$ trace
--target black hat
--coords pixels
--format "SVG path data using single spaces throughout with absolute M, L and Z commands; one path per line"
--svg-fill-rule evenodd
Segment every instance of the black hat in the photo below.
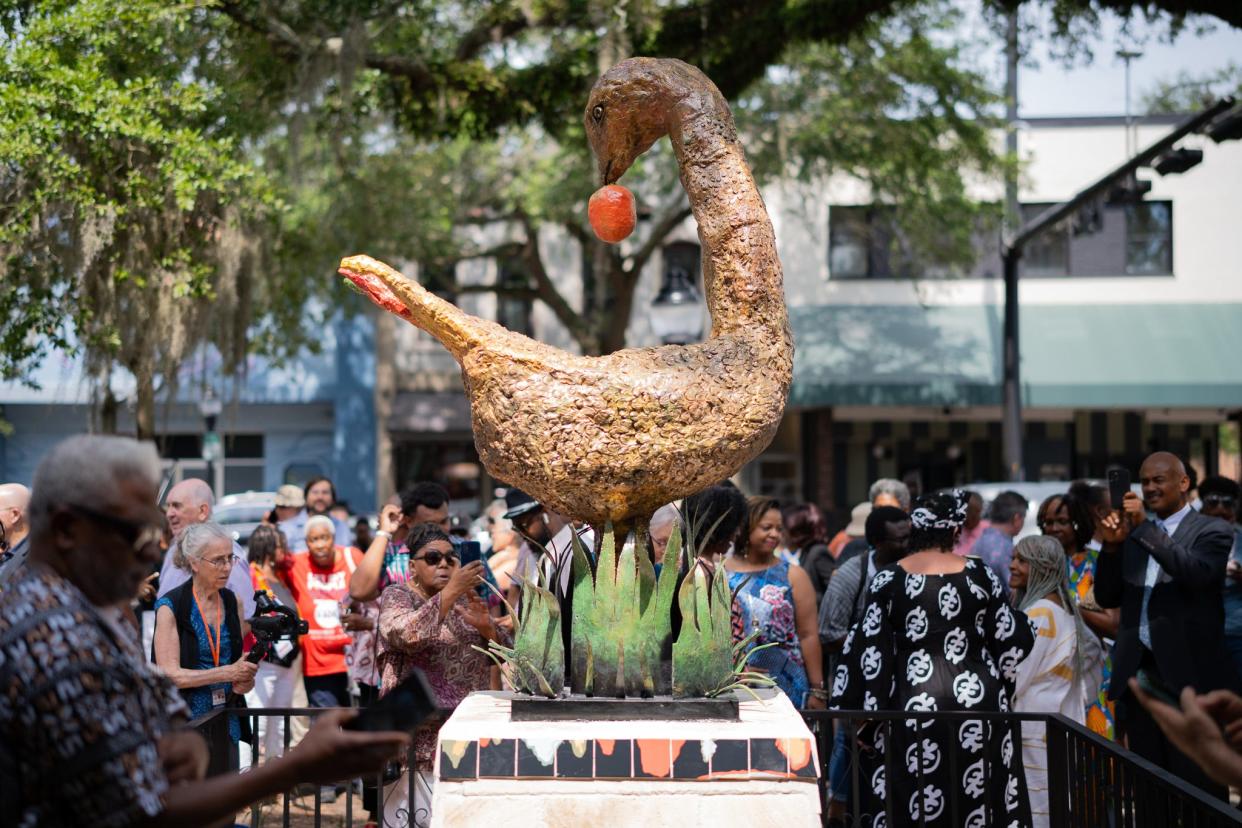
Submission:
M 511 520 L 539 509 L 541 505 L 529 495 L 516 488 L 509 488 L 504 497 L 507 509 L 502 518 Z

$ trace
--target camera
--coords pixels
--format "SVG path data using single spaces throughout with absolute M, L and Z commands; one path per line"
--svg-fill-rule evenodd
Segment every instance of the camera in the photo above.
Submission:
M 266 590 L 256 590 L 255 595 L 255 614 L 249 620 L 251 630 L 257 642 L 248 655 L 246 660 L 256 663 L 267 657 L 272 650 L 274 642 L 283 639 L 294 640 L 298 636 L 308 634 L 308 623 L 304 620 L 299 620 L 295 611 L 274 601 Z

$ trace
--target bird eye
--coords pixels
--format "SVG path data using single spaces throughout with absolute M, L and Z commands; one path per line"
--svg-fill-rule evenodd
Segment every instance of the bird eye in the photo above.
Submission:
M 592 110 L 592 117 L 594 121 L 598 123 L 602 120 L 604 112 L 602 105 L 596 105 Z

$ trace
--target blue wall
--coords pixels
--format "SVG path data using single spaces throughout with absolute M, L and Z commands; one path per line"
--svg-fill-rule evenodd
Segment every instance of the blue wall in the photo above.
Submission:
M 194 433 L 203 429 L 196 398 L 205 375 L 226 403 L 217 428 L 223 432 L 264 434 L 263 486 L 274 491 L 290 464 L 316 464 L 335 481 L 339 496 L 359 512 L 375 509 L 376 423 L 374 404 L 375 363 L 373 318 L 369 313 L 340 314 L 323 329 L 319 354 L 304 353 L 285 366 L 272 366 L 260 358 L 250 358 L 245 373 L 222 378 L 213 368 L 219 360 L 210 350 L 185 360 L 176 403 L 157 409 L 157 426 L 161 432 Z M 0 381 L 0 419 L 11 425 L 11 434 L 0 436 L 0 482 L 29 482 L 41 457 L 61 439 L 90 430 L 89 396 L 79 359 L 54 351 L 33 375 L 40 389 Z M 121 376 L 113 385 L 120 400 L 132 394 L 133 381 Z M 132 431 L 132 417 L 123 410 L 118 428 Z

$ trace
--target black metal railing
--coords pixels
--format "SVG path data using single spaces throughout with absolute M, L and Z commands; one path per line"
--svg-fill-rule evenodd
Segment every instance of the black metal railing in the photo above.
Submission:
M 849 803 L 841 819 L 851 828 L 871 824 L 862 813 L 862 754 L 866 749 L 856 739 L 859 728 L 870 728 L 869 743 L 881 735 L 885 745 L 893 745 L 893 732 L 910 724 L 975 721 L 1010 731 L 1015 764 L 1022 764 L 1022 724 L 1043 725 L 1046 740 L 1049 824 L 1055 828 L 1203 828 L 1242 825 L 1242 815 L 1225 803 L 1069 719 L 1056 715 L 987 712 L 803 711 L 803 716 L 818 745 L 823 823 L 829 826 L 830 802 L 846 793 Z M 280 824 L 286 828 L 312 818 L 314 826 L 341 824 L 351 826 L 365 822 L 365 809 L 355 781 L 377 790 L 377 798 L 369 801 L 383 827 L 384 791 L 392 792 L 396 776 L 389 772 L 363 780 L 350 780 L 343 791 L 344 803 L 325 815 L 323 789 L 308 787 L 285 792 L 279 799 Z M 326 709 L 286 708 L 223 708 L 190 723 L 209 741 L 213 773 L 226 771 L 236 750 L 228 729 L 231 717 L 245 717 L 255 735 L 252 764 L 269 761 L 258 749 L 259 722 L 282 722 L 286 751 L 291 743 L 290 718 L 321 715 Z M 948 749 L 944 757 L 954 784 L 947 786 L 945 809 L 953 826 L 966 825 L 967 816 L 960 783 L 963 757 Z M 924 771 L 924 750 L 913 750 L 917 765 L 911 772 L 906 757 L 883 751 L 887 779 L 896 779 L 895 773 L 914 773 L 921 789 Z M 890 825 L 911 824 L 908 804 L 893 801 L 894 784 L 885 785 L 886 810 L 895 818 Z M 840 762 L 842 748 L 849 764 L 842 790 L 832 791 L 830 776 L 834 745 Z M 253 807 L 250 812 L 251 828 L 267 826 L 274 815 L 270 801 L 265 808 Z M 402 814 L 385 828 L 424 827 L 426 816 Z M 415 774 L 407 774 L 406 802 L 417 803 Z M 983 749 L 983 779 L 989 779 L 989 765 L 1001 760 Z M 981 825 L 1004 825 L 998 814 Z
M 369 810 L 374 810 L 377 823 L 383 828 L 425 828 L 430 822 L 426 811 L 416 811 L 412 819 L 409 811 L 425 797 L 416 795 L 417 778 L 414 773 L 407 774 L 405 794 L 409 809 L 401 809 L 395 821 L 384 822 L 386 795 L 392 796 L 400 776 L 400 768 L 394 763 L 383 771 L 370 776 L 344 780 L 336 786 L 300 785 L 279 795 L 274 804 L 270 799 L 249 807 L 250 828 L 264 828 L 272 823 L 272 805 L 277 803 L 281 827 L 304 826 L 309 818 L 313 827 L 341 825 L 345 828 L 366 823 Z M 282 726 L 283 753 L 290 749 L 292 742 L 291 719 L 296 718 L 314 718 L 334 708 L 220 708 L 189 723 L 207 740 L 211 760 L 208 775 L 247 769 L 270 761 L 274 757 L 261 754 L 260 724 L 269 725 L 279 722 Z M 245 719 L 253 736 L 248 765 L 238 768 L 238 745 L 232 741 L 230 720 Z M 414 768 L 414 750 L 412 745 L 406 757 L 406 767 Z M 333 814 L 326 813 L 326 806 L 336 803 Z
M 1047 794 L 1048 810 L 1047 823 L 1055 828 L 1207 828 L 1242 825 L 1242 814 L 1222 801 L 1061 715 L 952 711 L 803 711 L 803 716 L 815 736 L 820 758 L 824 824 L 829 825 L 831 801 L 843 792 L 831 791 L 830 769 L 835 741 L 843 741 L 850 771 L 844 785 L 848 806 L 840 817 L 849 828 L 870 824 L 861 811 L 863 781 L 859 775 L 863 750 L 856 733 L 865 722 L 884 738 L 885 746 L 893 745 L 892 732 L 911 723 L 980 721 L 1010 731 L 1016 764 L 1022 764 L 1022 736 L 1023 724 L 1043 726 L 1046 742 Z M 945 751 L 952 783 L 946 790 L 951 825 L 965 825 L 960 764 L 962 757 L 953 749 Z M 925 756 L 922 748 L 912 751 L 917 767 L 912 771 L 905 767 L 907 758 L 885 750 L 886 779 L 894 779 L 893 771 L 916 773 L 921 790 Z M 893 802 L 894 784 L 885 785 L 886 810 L 893 818 L 888 824 L 922 824 L 922 819 L 912 819 L 907 802 Z M 983 779 L 990 779 L 989 764 L 1001 761 L 983 750 Z M 1003 825 L 1007 821 L 989 811 L 981 826 Z

